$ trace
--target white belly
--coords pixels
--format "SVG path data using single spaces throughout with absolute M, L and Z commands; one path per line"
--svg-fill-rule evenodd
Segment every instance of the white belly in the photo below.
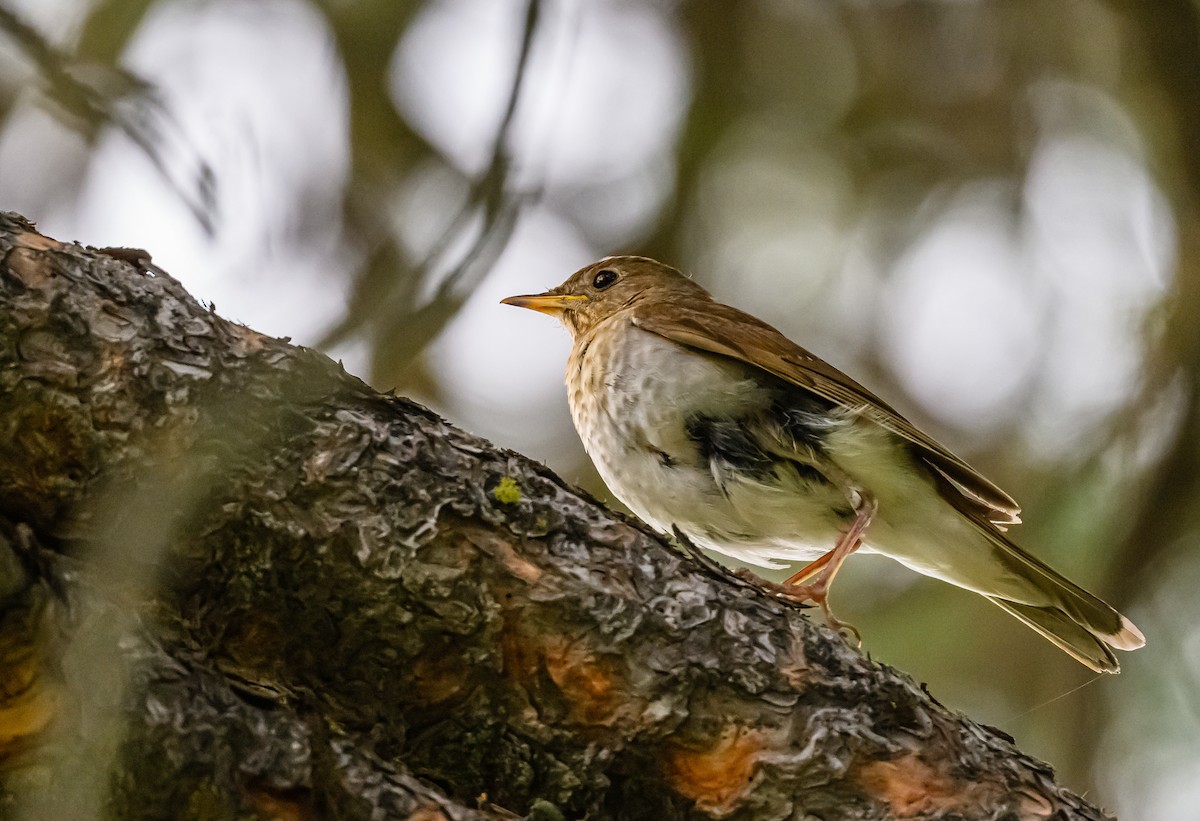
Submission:
M 719 483 L 688 432 L 687 421 L 699 415 L 738 418 L 770 402 L 770 394 L 748 367 L 733 360 L 681 351 L 674 343 L 626 324 L 621 345 L 614 334 L 595 339 L 579 362 L 573 356 L 567 376 L 572 415 L 586 449 L 610 490 L 643 520 L 665 533 L 677 526 L 697 544 L 763 567 L 782 567 L 784 562 L 813 559 L 830 550 L 838 540 L 840 520 L 834 511 L 847 508 L 844 495 L 826 485 L 787 481 L 761 481 L 748 477 Z

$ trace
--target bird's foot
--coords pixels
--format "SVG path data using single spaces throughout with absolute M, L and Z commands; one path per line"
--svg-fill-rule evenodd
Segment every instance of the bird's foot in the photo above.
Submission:
M 792 585 L 793 594 L 813 602 L 819 607 L 824 617 L 826 625 L 841 635 L 848 633 L 853 636 L 854 647 L 861 647 L 862 640 L 860 632 L 850 623 L 841 621 L 835 617 L 829 605 L 827 585 L 821 582 L 810 585 Z
M 765 593 L 773 598 L 803 609 L 814 607 L 803 594 L 798 595 L 794 586 L 773 582 L 763 578 L 747 568 L 742 567 L 733 572 L 734 577 L 751 586 L 761 593 Z
M 814 606 L 819 607 L 827 625 L 840 634 L 847 633 L 853 637 L 853 642 L 856 647 L 861 647 L 861 633 L 851 624 L 837 619 L 833 614 L 828 602 L 828 585 L 823 581 L 819 580 L 813 584 L 777 583 L 765 580 L 743 567 L 736 575 L 759 586 L 774 597 L 806 608 Z
M 835 618 L 825 602 L 821 602 L 820 605 L 826 621 L 826 624 L 849 642 L 849 636 L 853 636 L 853 646 L 857 648 L 861 648 L 862 642 L 861 634 L 855 626 L 847 622 L 843 622 Z
M 820 608 L 827 625 L 840 634 L 847 632 L 854 637 L 855 646 L 861 646 L 861 634 L 853 625 L 839 620 L 831 613 L 827 596 L 830 579 L 822 577 L 808 584 L 794 582 L 795 576 L 781 584 L 764 579 L 747 568 L 741 568 L 733 572 L 716 562 L 691 541 L 678 526 L 673 526 L 672 531 L 683 552 L 709 572 L 727 579 L 731 578 L 764 592 L 778 600 L 800 608 L 807 609 L 816 606 Z M 812 571 L 822 569 L 829 559 L 829 554 L 811 565 L 807 570 L 811 578 Z

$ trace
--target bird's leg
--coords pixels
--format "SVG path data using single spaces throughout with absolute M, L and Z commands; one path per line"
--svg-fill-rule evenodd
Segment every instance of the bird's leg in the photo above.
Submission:
M 829 562 L 835 550 L 830 550 L 817 559 L 813 561 L 784 581 L 782 585 L 789 586 L 801 586 L 809 579 L 818 574 Z
M 828 592 L 844 560 L 861 545 L 866 530 L 873 519 L 878 506 L 876 499 L 864 489 L 848 484 L 846 494 L 855 512 L 855 518 L 833 549 L 805 567 L 784 582 L 785 586 L 796 588 L 796 594 L 812 601 L 820 607 L 829 625 L 835 629 L 848 628 L 860 644 L 861 638 L 857 630 L 851 625 L 841 622 L 834 617 L 828 604 Z

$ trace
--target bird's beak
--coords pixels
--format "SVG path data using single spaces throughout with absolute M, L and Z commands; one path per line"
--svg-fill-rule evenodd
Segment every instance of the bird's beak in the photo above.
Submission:
M 579 303 L 588 299 L 587 295 L 582 295 L 543 293 L 545 294 L 512 296 L 504 299 L 500 303 L 530 309 L 554 316 L 558 315 Z

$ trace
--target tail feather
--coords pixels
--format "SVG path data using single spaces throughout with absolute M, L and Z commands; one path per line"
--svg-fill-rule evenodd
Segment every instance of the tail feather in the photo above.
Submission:
M 1011 576 L 1022 580 L 1021 586 L 1028 595 L 984 594 L 994 603 L 1039 633 L 1080 662 L 1099 672 L 1119 673 L 1119 665 L 1111 649 L 1134 650 L 1145 645 L 1144 636 L 1133 623 L 1105 602 L 1064 577 L 1043 562 L 1018 547 L 996 530 L 987 529 L 990 539 L 1000 548 L 999 553 Z
M 1028 553 L 997 532 L 989 534 L 1000 549 L 1001 559 L 1014 575 L 1024 580 L 1029 589 L 1030 597 L 1002 596 L 1011 601 L 1042 607 L 1051 606 L 1063 611 L 1075 621 L 1086 626 L 1091 632 L 1114 636 L 1120 633 L 1128 621 L 1103 600 L 1074 583 L 1034 556 Z
M 1121 616 L 1121 628 L 1117 633 L 1103 636 L 1106 643 L 1118 649 L 1129 651 L 1139 649 L 1145 645 L 1145 637 L 1137 627 L 1125 616 Z
M 1024 623 L 1080 662 L 1097 672 L 1118 673 L 1120 666 L 1105 638 L 1097 635 L 1062 611 L 1050 608 L 1042 608 L 1009 601 L 991 596 L 987 599 Z

